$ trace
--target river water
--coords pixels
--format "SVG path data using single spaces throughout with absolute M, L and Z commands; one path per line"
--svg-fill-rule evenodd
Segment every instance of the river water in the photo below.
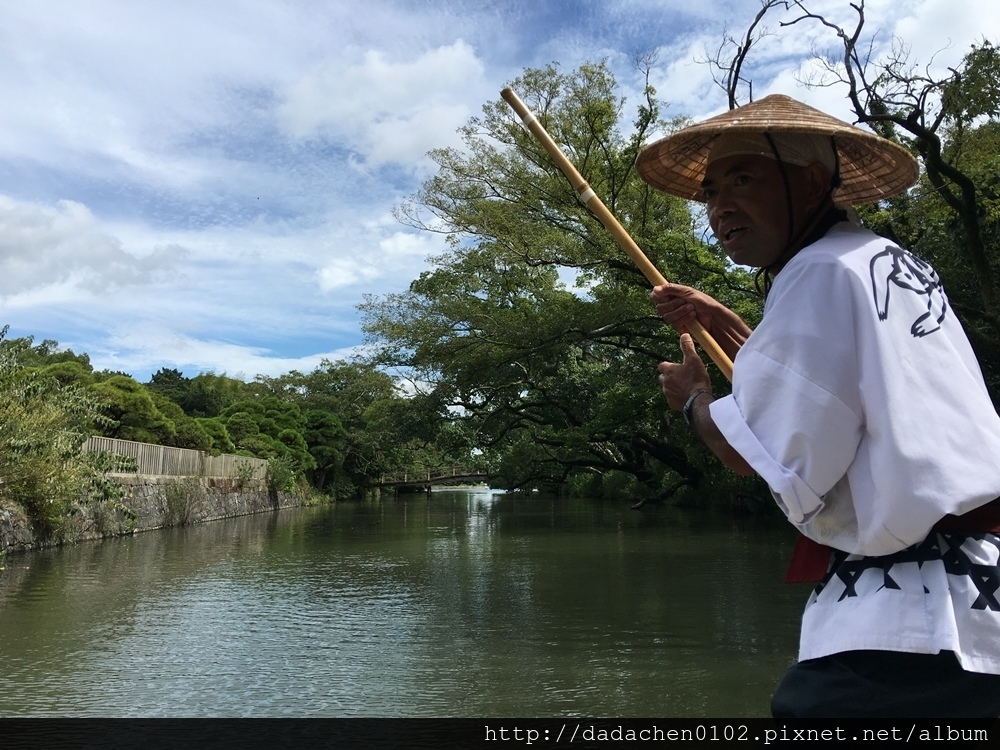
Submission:
M 9 555 L 0 576 L 0 716 L 237 717 L 742 717 L 767 716 L 770 692 L 780 674 L 794 659 L 800 613 L 809 590 L 780 583 L 792 536 L 783 524 L 661 508 L 633 511 L 624 503 L 508 496 L 483 490 L 436 493 L 278 512 L 51 550 Z

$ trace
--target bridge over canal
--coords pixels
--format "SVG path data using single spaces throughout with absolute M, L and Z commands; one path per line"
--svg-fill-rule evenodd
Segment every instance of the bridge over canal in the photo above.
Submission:
M 481 469 L 473 467 L 456 465 L 423 470 L 414 470 L 382 475 L 375 486 L 398 489 L 403 488 L 417 488 L 424 489 L 429 492 L 431 487 L 453 484 L 480 484 L 486 482 L 489 475 Z

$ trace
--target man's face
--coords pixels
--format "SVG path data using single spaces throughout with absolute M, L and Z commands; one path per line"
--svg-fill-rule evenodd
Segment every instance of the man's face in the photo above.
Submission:
M 788 206 L 785 186 L 780 167 L 774 159 L 756 155 L 735 155 L 714 160 L 708 167 L 702 185 L 712 231 L 734 263 L 759 268 L 770 266 L 782 256 L 789 240 Z M 800 182 L 802 169 L 786 164 L 790 184 L 792 188 L 793 208 L 798 229 L 805 216 Z

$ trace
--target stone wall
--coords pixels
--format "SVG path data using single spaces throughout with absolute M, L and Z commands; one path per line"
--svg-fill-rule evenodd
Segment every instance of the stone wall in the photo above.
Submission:
M 0 552 L 29 549 L 132 533 L 171 526 L 190 524 L 299 506 L 301 498 L 285 493 L 270 494 L 262 482 L 242 482 L 236 479 L 158 476 L 123 476 L 115 477 L 125 488 L 126 497 L 119 507 L 109 503 L 90 504 L 68 520 L 62 533 L 56 538 L 40 537 L 33 532 L 27 519 L 18 508 L 0 506 Z

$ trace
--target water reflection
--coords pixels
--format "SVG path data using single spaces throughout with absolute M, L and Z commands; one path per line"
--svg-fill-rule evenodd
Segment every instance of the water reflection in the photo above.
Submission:
M 782 526 L 758 523 L 744 528 L 727 519 L 663 509 L 632 512 L 624 504 L 505 496 L 482 492 L 438 492 L 426 495 L 280 512 L 11 557 L 0 579 L 0 715 L 150 716 L 765 716 L 772 683 L 793 657 L 804 590 L 779 584 L 790 537 Z

